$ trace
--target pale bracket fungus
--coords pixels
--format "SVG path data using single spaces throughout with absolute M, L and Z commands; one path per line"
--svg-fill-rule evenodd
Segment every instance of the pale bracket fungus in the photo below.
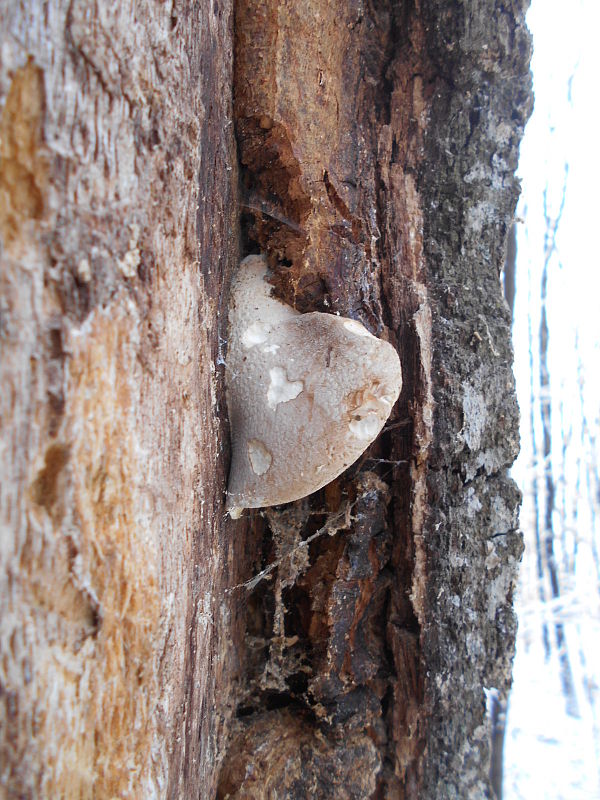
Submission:
M 293 501 L 317 491 L 339 475 L 358 458 L 379 434 L 399 395 L 402 383 L 399 357 L 392 345 L 375 337 L 357 321 L 319 312 L 301 314 L 291 307 L 271 296 L 271 287 L 265 279 L 268 271 L 265 257 L 254 255 L 243 260 L 232 286 L 228 333 L 229 345 L 226 366 L 227 398 L 231 425 L 232 457 L 228 487 L 227 508 L 233 518 L 239 517 L 244 508 L 265 507 Z

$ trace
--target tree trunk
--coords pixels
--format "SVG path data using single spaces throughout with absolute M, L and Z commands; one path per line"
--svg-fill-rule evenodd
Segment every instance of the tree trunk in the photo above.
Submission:
M 0 604 L 1 792 L 4 797 L 133 798 L 458 798 L 491 796 L 484 688 L 508 691 L 515 627 L 511 595 L 522 543 L 517 524 L 519 494 L 506 474 L 519 446 L 508 313 L 498 278 L 519 188 L 514 176 L 521 134 L 532 105 L 523 2 L 331 2 L 323 0 L 203 0 L 196 4 L 56 0 L 45 5 L 6 3 L 1 11 L 0 138 L 2 527 Z M 302 311 L 321 310 L 353 317 L 397 347 L 403 364 L 404 390 L 384 433 L 354 467 L 310 499 L 231 521 L 223 513 L 229 450 L 224 385 L 228 284 L 241 255 L 266 252 L 273 271 L 275 292 Z

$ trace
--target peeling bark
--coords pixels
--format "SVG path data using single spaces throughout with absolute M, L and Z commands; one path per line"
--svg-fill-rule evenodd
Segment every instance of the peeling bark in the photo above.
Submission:
M 511 592 L 522 547 L 517 520 L 519 495 L 506 473 L 518 449 L 518 420 L 511 367 L 510 320 L 499 278 L 518 192 L 515 172 L 520 138 L 531 107 L 525 2 L 419 3 L 258 0 L 164 6 L 143 1 L 112 5 L 57 1 L 44 8 L 16 6 L 2 11 L 3 60 L 0 72 L 0 168 L 2 437 L 0 635 L 1 791 L 8 797 L 232 797 L 441 798 L 491 797 L 485 689 L 508 690 L 515 631 Z M 223 381 L 228 284 L 238 259 L 251 251 L 268 254 L 275 292 L 301 311 L 327 311 L 353 317 L 397 347 L 403 364 L 403 394 L 381 437 L 346 474 L 310 498 L 232 523 L 222 513 L 229 447 Z

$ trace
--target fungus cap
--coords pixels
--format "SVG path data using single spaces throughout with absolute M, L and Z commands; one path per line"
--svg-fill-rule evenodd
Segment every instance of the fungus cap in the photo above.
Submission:
M 378 435 L 398 398 L 402 383 L 399 357 L 392 345 L 373 336 L 358 321 L 319 312 L 302 314 L 270 295 L 271 287 L 266 281 L 267 265 L 264 257 L 254 255 L 243 260 L 233 282 L 230 301 L 226 382 L 232 445 L 232 459 L 229 478 L 227 507 L 232 518 L 239 517 L 243 508 L 256 508 L 291 502 L 317 491 L 338 476 L 359 457 Z

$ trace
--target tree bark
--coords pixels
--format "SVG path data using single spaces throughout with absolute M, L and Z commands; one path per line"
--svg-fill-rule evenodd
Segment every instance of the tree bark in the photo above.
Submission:
M 43 5 L 6 3 L 1 12 L 0 139 L 2 522 L 0 596 L 1 793 L 7 797 L 491 798 L 485 689 L 508 691 L 515 630 L 511 593 L 522 545 L 517 522 L 519 495 L 506 473 L 518 449 L 518 419 L 511 366 L 510 319 L 499 278 L 519 188 L 515 176 L 519 141 L 532 105 L 524 2 L 257 0 L 203 0 L 196 4 L 54 2 Z M 398 405 L 378 442 L 338 480 L 307 500 L 230 521 L 223 512 L 229 451 L 224 384 L 228 285 L 240 257 L 254 251 L 268 254 L 276 293 L 302 311 L 321 310 L 353 317 L 398 348 L 405 382 Z
M 2 4 L 1 232 L 2 236 L 2 645 L 2 791 L 6 797 L 175 797 L 215 795 L 215 757 L 223 746 L 243 631 L 240 609 L 223 592 L 247 573 L 245 537 L 222 517 L 227 464 L 227 438 L 220 349 L 226 318 L 227 280 L 238 257 L 236 180 L 237 160 L 232 122 L 231 7 L 226 4 L 89 3 Z

